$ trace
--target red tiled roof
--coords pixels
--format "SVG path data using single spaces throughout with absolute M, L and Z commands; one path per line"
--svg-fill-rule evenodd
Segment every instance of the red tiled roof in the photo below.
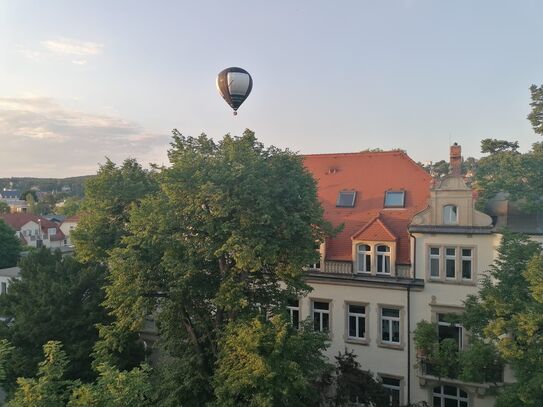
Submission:
M 3 219 L 6 224 L 16 231 L 20 231 L 20 230 L 27 222 L 33 221 L 36 223 L 41 224 L 42 233 L 47 234 L 49 228 L 56 228 L 56 234 L 52 236 L 49 236 L 50 240 L 56 241 L 65 239 L 65 236 L 56 223 L 48 220 L 48 219 L 32 214 L 28 213 L 11 213 L 7 214 L 1 214 L 0 219 Z
M 373 241 L 387 241 L 394 242 L 397 240 L 397 236 L 386 226 L 380 218 L 380 216 L 376 216 L 371 220 L 361 229 L 351 237 L 352 240 Z
M 335 226 L 344 224 L 343 230 L 335 236 L 326 240 L 326 259 L 331 260 L 352 261 L 352 237 L 361 233 L 366 237 L 373 237 L 379 241 L 389 241 L 393 237 L 397 239 L 397 264 L 410 264 L 410 242 L 407 227 L 412 217 L 427 206 L 431 176 L 427 173 L 403 152 L 399 151 L 371 152 L 304 155 L 304 164 L 317 180 L 319 198 L 324 209 L 325 218 Z M 384 208 L 384 198 L 386 190 L 405 191 L 405 208 Z M 341 190 L 356 190 L 357 194 L 354 208 L 338 208 L 335 203 Z

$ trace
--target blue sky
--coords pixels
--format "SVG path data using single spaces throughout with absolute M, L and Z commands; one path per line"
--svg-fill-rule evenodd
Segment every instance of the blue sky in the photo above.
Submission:
M 432 1 L 428 0 L 288 1 L 52 1 L 0 0 L 0 176 L 67 176 L 94 173 L 106 155 L 117 162 L 130 155 L 144 162 L 166 163 L 165 155 L 172 127 L 187 135 L 206 134 L 218 138 L 226 133 L 239 134 L 246 128 L 254 129 L 262 142 L 305 153 L 361 151 L 370 148 L 404 148 L 415 160 L 432 161 L 447 158 L 449 142 L 460 142 L 465 156 L 479 156 L 480 139 L 491 137 L 519 141 L 524 151 L 537 140 L 526 118 L 529 111 L 529 84 L 543 84 L 543 55 L 541 51 L 543 2 L 537 0 L 509 1 Z M 254 90 L 235 118 L 215 89 L 216 74 L 228 65 L 246 68 L 254 78 Z

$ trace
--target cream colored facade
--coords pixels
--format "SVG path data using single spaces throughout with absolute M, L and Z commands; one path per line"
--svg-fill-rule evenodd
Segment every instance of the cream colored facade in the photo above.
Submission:
M 322 269 L 309 271 L 308 281 L 313 290 L 308 297 L 300 300 L 300 318 L 314 318 L 314 304 L 328 304 L 328 314 L 331 345 L 328 351 L 330 358 L 345 350 L 354 351 L 362 367 L 380 376 L 399 380 L 400 405 L 425 401 L 431 406 L 444 406 L 446 395 L 434 393 L 435 389 L 457 389 L 456 403 L 457 407 L 489 407 L 494 405 L 495 399 L 488 391 L 490 385 L 482 383 L 465 383 L 451 379 L 441 379 L 425 373 L 419 364 L 413 338 L 416 325 L 421 320 L 437 322 L 438 314 L 457 314 L 463 312 L 463 302 L 468 295 L 477 293 L 481 276 L 494 261 L 501 237 L 496 231 L 491 217 L 475 209 L 472 192 L 459 175 L 450 175 L 431 190 L 428 207 L 413 218 L 409 228 L 411 236 L 411 268 L 400 273 L 391 273 L 390 277 L 348 273 L 326 262 L 324 252 L 321 259 Z M 383 342 L 383 308 L 399 311 L 398 316 L 400 336 L 397 344 Z M 364 306 L 365 337 L 361 339 L 349 338 L 349 308 L 351 304 Z M 469 347 L 469 335 L 462 329 L 461 348 Z M 506 383 L 514 380 L 507 368 L 503 375 Z M 357 241 L 353 243 L 353 265 L 356 260 L 355 253 Z M 537 240 L 543 240 L 540 235 Z

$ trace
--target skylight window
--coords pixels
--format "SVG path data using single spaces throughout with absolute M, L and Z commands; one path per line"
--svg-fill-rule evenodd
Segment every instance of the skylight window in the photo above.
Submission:
M 405 191 L 386 191 L 385 194 L 385 205 L 384 203 L 385 208 L 403 208 L 405 203 Z
M 338 199 L 337 197 L 336 207 L 354 207 L 356 195 L 356 191 L 340 191 L 339 194 Z

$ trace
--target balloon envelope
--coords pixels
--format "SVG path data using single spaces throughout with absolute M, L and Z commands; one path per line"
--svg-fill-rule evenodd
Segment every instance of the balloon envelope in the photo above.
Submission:
M 218 75 L 216 84 L 219 92 L 223 98 L 232 108 L 235 114 L 237 110 L 249 95 L 252 89 L 253 83 L 251 75 L 244 69 L 237 67 L 232 67 L 222 70 Z

